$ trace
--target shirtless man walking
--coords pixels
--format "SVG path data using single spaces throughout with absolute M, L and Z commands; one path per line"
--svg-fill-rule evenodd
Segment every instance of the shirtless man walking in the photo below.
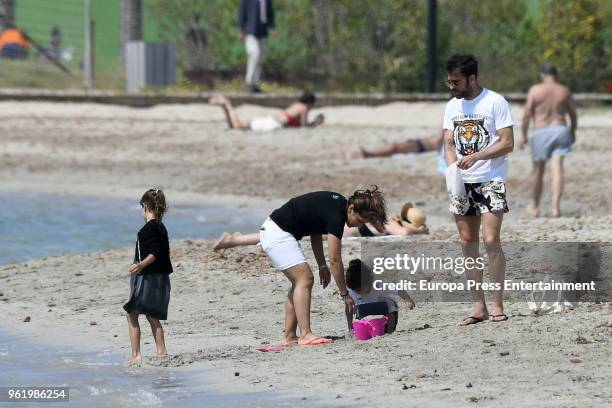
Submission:
M 527 142 L 527 135 L 530 122 L 533 116 L 535 129 L 531 138 L 531 147 L 534 166 L 533 173 L 532 200 L 527 209 L 531 215 L 538 216 L 540 199 L 542 191 L 542 181 L 546 162 L 551 158 L 552 184 L 552 217 L 560 217 L 560 201 L 563 189 L 563 159 L 571 150 L 571 146 L 575 141 L 575 134 L 577 126 L 577 118 L 573 99 L 570 90 L 566 87 L 556 82 L 557 76 L 557 70 L 552 64 L 545 64 L 540 71 L 541 83 L 532 86 L 528 92 L 526 105 L 522 123 L 522 130 L 521 149 Z M 566 123 L 566 114 L 570 117 L 570 129 Z

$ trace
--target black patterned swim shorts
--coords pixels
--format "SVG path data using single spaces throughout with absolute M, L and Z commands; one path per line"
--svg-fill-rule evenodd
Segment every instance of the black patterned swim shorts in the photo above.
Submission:
M 458 215 L 469 216 L 477 216 L 487 212 L 503 212 L 505 213 L 509 211 L 506 199 L 506 191 L 505 184 L 500 181 L 491 181 L 480 183 L 465 183 L 465 187 L 467 196 L 452 201 L 449 209 L 451 213 Z

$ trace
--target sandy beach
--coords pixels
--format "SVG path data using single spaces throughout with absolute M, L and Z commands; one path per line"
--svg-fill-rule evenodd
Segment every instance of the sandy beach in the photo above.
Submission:
M 283 297 L 290 283 L 272 265 L 258 246 L 213 252 L 211 240 L 172 240 L 171 245 L 174 268 L 169 316 L 165 327 L 170 358 L 146 358 L 145 364 L 173 367 L 204 365 L 217 368 L 217 388 L 232 392 L 239 389 L 274 390 L 332 405 L 397 407 L 412 406 L 517 406 L 524 407 L 609 406 L 612 402 L 609 379 L 612 375 L 612 304 L 582 304 L 572 311 L 536 317 L 530 314 L 525 302 L 515 301 L 505 305 L 510 321 L 457 328 L 456 322 L 470 312 L 470 304 L 424 303 L 411 310 L 402 305 L 397 333 L 361 343 L 347 337 L 343 306 L 334 284 L 325 290 L 316 284 L 313 293 L 313 327 L 316 332 L 338 339 L 330 346 L 294 347 L 280 353 L 259 353 L 255 349 L 263 344 L 277 345 L 283 328 Z M 313 113 L 325 113 L 327 121 L 322 128 L 259 133 L 227 129 L 220 108 L 203 105 L 172 105 L 141 109 L 105 105 L 1 102 L 0 107 L 0 191 L 30 191 L 136 199 L 153 183 L 166 191 L 170 202 L 211 203 L 250 209 L 261 218 L 289 198 L 308 191 L 332 190 L 349 195 L 354 189 L 376 184 L 385 192 L 391 211 L 398 211 L 403 202 L 412 201 L 427 211 L 431 235 L 394 239 L 401 241 L 457 241 L 456 227 L 448 212 L 448 198 L 437 170 L 437 153 L 345 162 L 340 155 L 340 148 L 376 147 L 384 143 L 435 134 L 441 121 L 443 103 L 398 103 L 374 108 L 353 106 L 316 109 Z M 56 256 L 0 266 L 0 309 L 3 313 L 1 327 L 39 341 L 90 349 L 108 347 L 127 356 L 130 344 L 122 305 L 128 296 L 128 270 L 133 247 L 104 252 Z M 575 150 L 566 161 L 566 183 L 560 219 L 549 218 L 550 197 L 547 177 L 541 217 L 533 220 L 524 209 L 529 199 L 530 152 L 517 147 L 511 155 L 508 182 L 509 214 L 505 217 L 502 235 L 504 242 L 569 241 L 609 242 L 612 235 L 612 217 L 608 205 L 612 198 L 612 116 L 609 108 L 581 108 Z M 361 240 L 345 240 L 345 262 L 360 255 Z M 238 112 L 248 118 L 272 110 L 243 105 Z M 522 105 L 512 105 L 515 124 L 521 123 Z M 311 265 L 315 262 L 308 240 L 302 244 Z M 142 318 L 143 342 L 153 342 Z M 153 344 L 143 344 L 144 356 L 153 355 Z

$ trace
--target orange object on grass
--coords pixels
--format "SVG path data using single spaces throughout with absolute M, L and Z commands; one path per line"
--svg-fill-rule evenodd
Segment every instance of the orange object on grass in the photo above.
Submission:
M 27 49 L 31 44 L 19 30 L 14 28 L 3 31 L 0 35 L 0 50 L 7 44 L 17 44 Z

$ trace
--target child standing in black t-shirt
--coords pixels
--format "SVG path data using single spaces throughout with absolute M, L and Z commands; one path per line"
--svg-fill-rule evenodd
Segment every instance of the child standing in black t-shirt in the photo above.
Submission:
M 123 307 L 127 314 L 128 326 L 132 352 L 128 365 L 137 364 L 141 361 L 140 344 L 140 329 L 138 318 L 140 314 L 145 314 L 153 333 L 158 355 L 167 355 L 164 337 L 164 332 L 159 320 L 166 320 L 171 288 L 169 277 L 173 270 L 170 258 L 169 242 L 167 230 L 162 222 L 162 218 L 167 209 L 164 193 L 160 190 L 149 189 L 142 197 L 140 201 L 142 215 L 146 223 L 138 233 L 134 259 L 134 263 L 128 269 L 131 275 L 130 284 L 130 299 Z

